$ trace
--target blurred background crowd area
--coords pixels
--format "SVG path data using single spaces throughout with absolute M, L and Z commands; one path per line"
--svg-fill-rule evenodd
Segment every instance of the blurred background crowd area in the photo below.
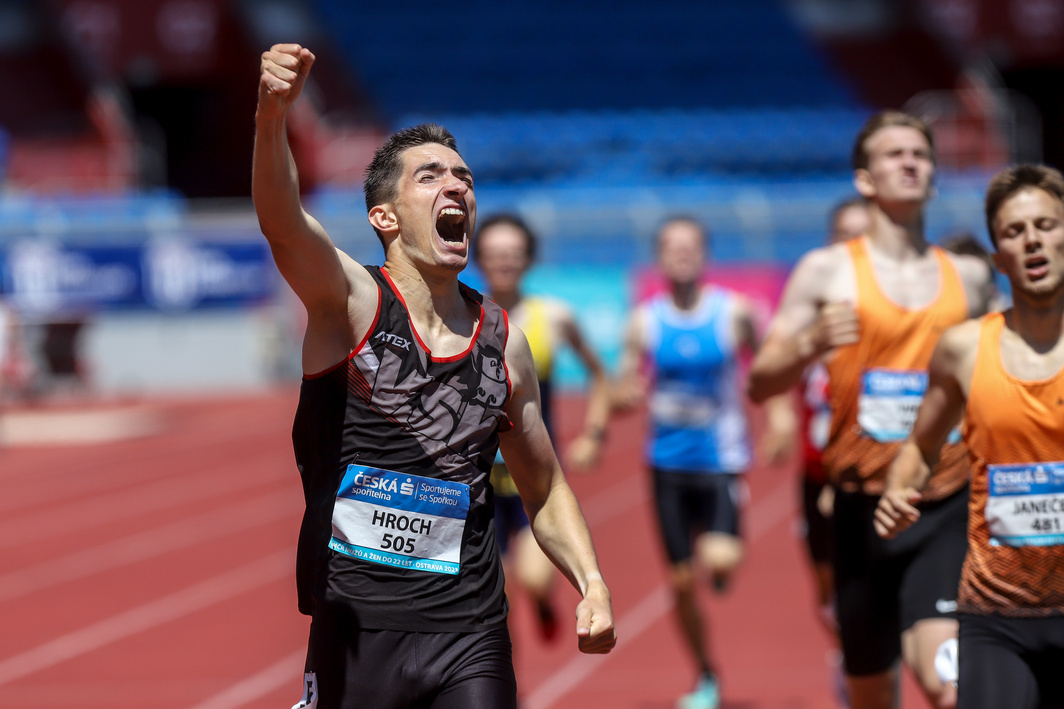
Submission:
M 289 122 L 307 208 L 321 220 L 339 246 L 364 263 L 381 262 L 380 248 L 366 221 L 359 181 L 372 152 L 390 131 L 427 119 L 449 126 L 475 175 L 480 215 L 510 210 L 523 216 L 541 236 L 540 258 L 529 287 L 570 300 L 607 362 L 615 357 L 628 307 L 652 255 L 651 239 L 663 217 L 682 212 L 709 225 L 718 277 L 757 291 L 767 311 L 789 266 L 823 241 L 831 205 L 852 195 L 850 156 L 854 134 L 873 110 L 902 107 L 931 121 L 938 145 L 937 195 L 927 214 L 932 241 L 967 231 L 986 244 L 980 201 L 989 173 L 1011 161 L 1040 161 L 1064 168 L 1064 0 L 615 0 L 437 3 L 405 0 L 0 0 L 0 60 L 5 68 L 0 117 L 0 289 L 12 327 L 3 341 L 7 399 L 34 400 L 68 390 L 108 394 L 249 388 L 298 377 L 302 311 L 276 275 L 250 203 L 250 172 L 259 54 L 274 42 L 300 42 L 317 53 L 312 80 Z M 561 383 L 578 383 L 578 371 L 562 359 Z

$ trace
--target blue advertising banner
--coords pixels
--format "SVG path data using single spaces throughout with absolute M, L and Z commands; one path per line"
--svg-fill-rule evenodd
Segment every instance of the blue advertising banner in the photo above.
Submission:
M 151 241 L 143 245 L 99 246 L 61 245 L 38 241 L 17 242 L 0 254 L 0 289 L 14 308 L 27 315 L 47 315 L 105 310 L 146 309 L 173 311 L 239 306 L 261 302 L 275 294 L 276 272 L 265 243 L 207 243 L 173 239 Z

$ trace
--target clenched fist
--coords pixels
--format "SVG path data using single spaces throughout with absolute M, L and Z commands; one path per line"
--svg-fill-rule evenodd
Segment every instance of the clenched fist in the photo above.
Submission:
M 315 59 L 314 53 L 298 44 L 276 44 L 262 54 L 260 66 L 259 93 L 257 118 L 269 119 L 282 115 L 299 96 Z
M 821 305 L 816 318 L 810 329 L 809 334 L 813 351 L 819 354 L 823 354 L 835 348 L 856 343 L 859 337 L 859 328 L 858 315 L 852 304 L 848 302 L 838 302 Z

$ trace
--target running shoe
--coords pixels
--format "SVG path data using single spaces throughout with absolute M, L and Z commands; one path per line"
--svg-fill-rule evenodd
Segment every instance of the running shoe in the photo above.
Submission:
M 717 709 L 720 704 L 719 684 L 717 678 L 713 676 L 703 675 L 699 680 L 694 691 L 681 697 L 676 704 L 677 709 Z

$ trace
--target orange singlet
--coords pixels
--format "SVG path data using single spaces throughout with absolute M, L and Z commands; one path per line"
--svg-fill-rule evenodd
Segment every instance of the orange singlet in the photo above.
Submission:
M 976 361 L 967 402 L 965 436 L 972 460 L 972 476 L 969 509 L 969 550 L 964 564 L 958 598 L 958 611 L 969 613 L 990 613 L 1013 617 L 1040 617 L 1064 613 L 1064 369 L 1048 379 L 1033 381 L 1018 380 L 1005 371 L 999 350 L 1005 319 L 1000 312 L 983 317 Z
M 859 342 L 836 350 L 827 362 L 833 417 L 829 439 L 822 458 L 834 484 L 844 491 L 878 495 L 883 493 L 886 471 L 912 426 L 927 383 L 927 368 L 938 338 L 946 328 L 968 319 L 968 300 L 953 263 L 941 248 L 930 246 L 938 262 L 939 292 L 930 306 L 917 310 L 904 309 L 888 299 L 878 286 L 864 237 L 847 241 L 855 272 L 857 293 L 855 306 L 859 323 Z M 944 448 L 939 464 L 924 494 L 924 500 L 943 499 L 963 487 L 968 477 L 968 461 L 958 436 Z

